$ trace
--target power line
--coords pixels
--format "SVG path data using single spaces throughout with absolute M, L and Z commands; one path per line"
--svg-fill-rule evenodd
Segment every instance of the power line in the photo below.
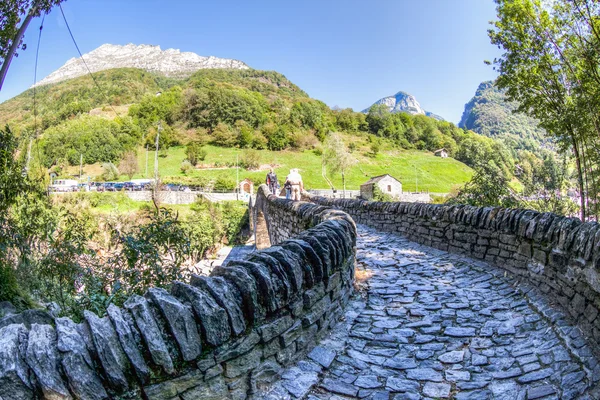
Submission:
M 111 104 L 108 98 L 102 90 L 99 85 L 90 69 L 87 64 L 77 44 L 73 34 L 67 21 L 66 17 L 62 8 L 61 4 L 58 4 L 64 21 L 69 33 L 76 48 L 88 72 L 99 91 L 105 98 L 108 104 L 118 117 L 122 117 Z
M 34 126 L 34 131 L 33 133 L 36 140 L 36 150 L 38 157 L 38 163 L 40 171 L 40 177 L 44 177 L 44 172 L 43 172 L 41 155 L 39 147 L 39 142 L 37 136 L 37 130 L 38 132 L 37 123 L 37 108 L 36 95 L 37 73 L 38 61 L 39 57 L 39 53 L 41 38 L 46 14 L 44 14 L 40 25 L 38 37 L 38 41 L 36 51 L 34 74 L 33 99 Z

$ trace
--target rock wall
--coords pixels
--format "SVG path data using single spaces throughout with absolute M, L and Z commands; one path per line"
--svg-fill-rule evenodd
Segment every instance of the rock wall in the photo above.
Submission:
M 272 247 L 213 270 L 210 277 L 193 276 L 190 282 L 174 282 L 168 290 L 153 287 L 143 296 L 134 295 L 125 302 L 123 307 L 109 306 L 108 315 L 101 318 L 87 310 L 81 324 L 66 318 L 58 318 L 48 323 L 13 323 L 0 328 L 0 400 L 16 400 L 40 398 L 55 399 L 106 399 L 110 398 L 183 399 L 262 398 L 261 392 L 275 380 L 283 367 L 303 356 L 338 320 L 351 293 L 355 258 L 356 229 L 350 217 L 345 213 L 310 204 L 299 205 L 280 202 L 261 193 L 259 203 L 272 228 L 277 228 Z M 308 230 L 288 229 L 278 222 L 278 218 L 298 221 Z
M 553 214 L 521 209 L 481 208 L 461 205 L 453 206 L 412 203 L 388 203 L 338 199 L 334 200 L 321 197 L 308 197 L 314 203 L 343 210 L 353 217 L 356 222 L 387 232 L 396 232 L 416 242 L 447 251 L 466 254 L 486 261 L 509 271 L 519 278 L 526 279 L 563 306 L 586 334 L 593 347 L 600 349 L 600 231 L 600 225 L 594 222 L 582 223 L 579 219 L 562 217 Z

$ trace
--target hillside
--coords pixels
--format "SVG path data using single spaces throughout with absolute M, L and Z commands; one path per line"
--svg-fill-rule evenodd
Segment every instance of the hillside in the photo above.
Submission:
M 486 143 L 479 135 L 463 131 L 452 124 L 422 115 L 380 112 L 364 114 L 349 110 L 332 110 L 322 102 L 312 98 L 278 72 L 247 69 L 202 69 L 187 77 L 166 77 L 162 74 L 131 68 L 119 68 L 94 73 L 99 89 L 88 75 L 36 88 L 39 137 L 34 143 L 32 160 L 62 177 L 79 173 L 79 162 L 83 159 L 84 175 L 101 180 L 102 164 L 111 162 L 118 166 L 125 153 L 137 152 L 140 178 L 145 174 L 145 149 L 149 150 L 151 165 L 158 131 L 159 137 L 161 177 L 166 181 L 201 184 L 218 180 L 221 187 L 232 188 L 236 182 L 235 155 L 241 159 L 253 151 L 263 167 L 260 171 L 240 170 L 240 179 L 247 177 L 261 183 L 269 165 L 273 164 L 282 178 L 293 168 L 300 168 L 305 176 L 307 187 L 328 188 L 321 174 L 321 152 L 330 132 L 339 132 L 359 163 L 348 173 L 347 188 L 355 189 L 371 176 L 389 173 L 404 181 L 406 190 L 414 190 L 418 178 L 420 191 L 447 192 L 452 186 L 464 184 L 472 175 L 472 170 L 460 161 L 434 157 L 432 151 L 445 146 L 452 155 L 470 165 L 474 162 L 474 148 Z M 33 126 L 33 88 L 0 105 L 0 125 L 8 123 L 21 139 L 21 149 L 25 152 Z M 185 166 L 186 145 L 203 147 L 209 154 L 196 166 Z M 331 178 L 337 188 L 341 188 L 341 177 L 336 173 Z
M 103 108 L 111 110 L 108 105 L 117 106 L 139 103 L 145 96 L 152 95 L 178 85 L 196 88 L 224 83 L 257 91 L 267 96 L 272 95 L 287 97 L 308 97 L 303 91 L 280 74 L 275 72 L 251 70 L 225 70 L 211 69 L 201 70 L 186 79 L 168 78 L 160 74 L 132 68 L 122 68 L 103 71 L 93 74 L 100 87 L 100 91 L 89 75 L 35 88 L 37 107 L 38 123 L 43 130 L 72 118 L 89 113 L 92 109 Z M 10 124 L 14 127 L 32 130 L 34 121 L 33 108 L 34 89 L 32 88 L 0 104 L 0 124 Z M 120 114 L 127 115 L 126 109 Z
M 536 120 L 521 113 L 514 113 L 518 105 L 507 100 L 503 92 L 490 81 L 480 83 L 474 97 L 466 105 L 459 126 L 489 137 L 511 138 L 523 148 L 534 149 L 538 144 L 546 141 L 544 130 L 539 127 Z

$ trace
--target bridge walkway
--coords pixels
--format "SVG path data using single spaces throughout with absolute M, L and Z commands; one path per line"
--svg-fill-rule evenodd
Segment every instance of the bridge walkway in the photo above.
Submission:
M 268 398 L 344 399 L 349 398 L 409 400 L 416 399 L 596 399 L 600 398 L 600 367 L 578 328 L 572 327 L 563 313 L 549 305 L 546 298 L 525 284 L 518 284 L 501 269 L 464 257 L 422 246 L 398 236 L 359 226 L 357 283 L 360 294 L 347 307 L 345 319 L 331 336 L 320 342 L 307 359 L 286 370 Z

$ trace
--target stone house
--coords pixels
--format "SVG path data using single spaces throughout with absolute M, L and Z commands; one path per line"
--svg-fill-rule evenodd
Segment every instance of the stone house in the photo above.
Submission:
M 444 148 L 440 149 L 439 149 L 435 151 L 434 150 L 434 155 L 438 157 L 445 158 L 449 157 L 448 156 L 448 153 L 446 149 Z
M 374 189 L 376 185 L 380 189 L 382 193 L 389 195 L 397 199 L 402 193 L 402 183 L 398 180 L 388 174 L 377 176 L 372 178 L 360 186 L 360 197 L 366 200 L 372 200 L 374 195 Z

